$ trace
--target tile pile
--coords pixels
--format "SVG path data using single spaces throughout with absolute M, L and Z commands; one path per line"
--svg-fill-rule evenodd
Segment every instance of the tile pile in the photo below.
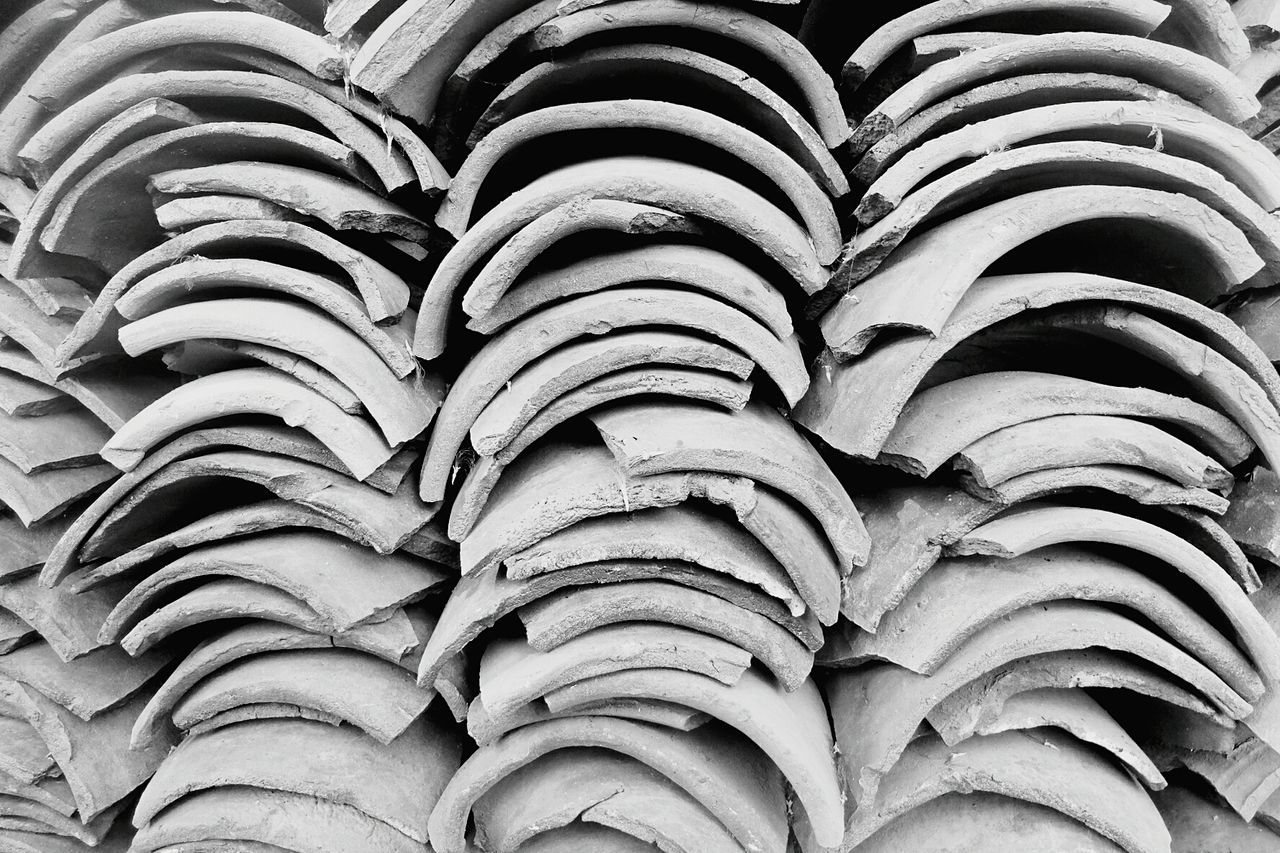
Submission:
M 1280 13 L 1272 0 L 972 0 L 859 4 L 836 0 L 26 0 L 0 10 L 0 770 L 0 851 L 143 853 L 385 853 L 1079 851 L 1267 853 L 1280 847 L 1280 317 L 1273 308 L 1280 279 Z

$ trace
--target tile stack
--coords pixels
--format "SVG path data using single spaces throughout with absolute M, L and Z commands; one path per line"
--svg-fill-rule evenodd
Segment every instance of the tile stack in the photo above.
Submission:
M 315 3 L 76 3 L 48 0 L 33 5 L 5 30 L 4 56 L 12 65 L 0 157 L 10 178 L 4 327 L 7 439 L 5 502 L 16 516 L 5 537 L 15 544 L 2 591 L 10 653 L 0 660 L 6 732 L 13 736 L 0 829 L 4 849 L 47 850 L 53 833 L 69 852 L 97 845 L 141 851 L 267 844 L 420 852 L 427 841 L 426 811 L 460 763 L 458 739 L 426 711 L 438 690 L 417 685 L 413 674 L 440 607 L 426 599 L 450 577 L 457 550 L 431 522 L 436 508 L 419 502 L 413 470 L 443 391 L 410 354 L 413 289 L 429 257 L 430 228 L 392 195 L 414 205 L 442 188 L 449 178 L 417 133 L 344 84 L 341 53 L 323 38 Z
M 839 668 L 827 688 L 851 809 L 843 850 L 1079 848 L 1131 851 L 1267 849 L 1277 838 L 1238 819 L 1186 818 L 1188 797 L 1209 815 L 1225 800 L 1244 820 L 1256 818 L 1280 783 L 1275 697 L 1279 645 L 1265 595 L 1276 571 L 1242 550 L 1233 487 L 1246 488 L 1280 462 L 1280 388 L 1268 356 L 1217 308 L 1277 281 L 1276 158 L 1235 126 L 1259 111 L 1244 69 L 1257 58 L 1228 4 L 944 2 L 853 24 L 835 3 L 811 5 L 806 30 L 818 46 L 845 21 L 865 36 L 839 72 L 855 129 L 847 152 L 860 199 L 852 214 L 858 225 L 829 287 L 813 304 L 826 346 L 796 419 L 842 454 L 900 472 L 856 495 L 873 543 L 867 567 L 849 578 L 841 623 L 818 660 Z

